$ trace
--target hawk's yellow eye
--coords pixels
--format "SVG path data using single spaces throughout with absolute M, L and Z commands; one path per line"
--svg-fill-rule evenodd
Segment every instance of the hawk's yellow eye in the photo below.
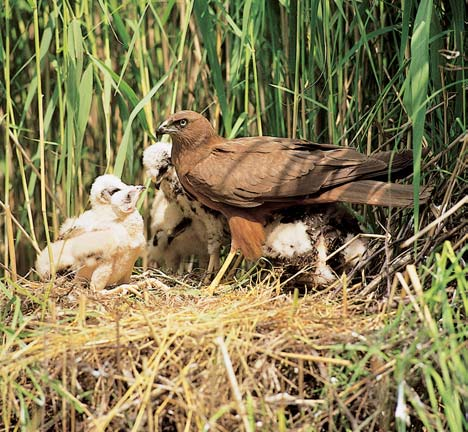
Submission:
M 187 120 L 185 119 L 181 119 L 179 123 L 181 127 L 185 127 L 187 124 Z

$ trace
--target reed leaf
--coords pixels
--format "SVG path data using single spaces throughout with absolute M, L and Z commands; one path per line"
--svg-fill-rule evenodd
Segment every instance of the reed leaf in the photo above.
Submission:
M 428 87 L 429 73 L 429 41 L 432 12 L 432 0 L 424 0 L 419 5 L 415 20 L 411 43 L 411 59 L 408 78 L 411 104 L 407 107 L 413 126 L 413 167 L 414 205 L 415 233 L 419 228 L 419 197 L 421 177 L 421 166 L 422 144 L 424 133 L 426 110 L 426 100 Z
M 129 116 L 127 125 L 121 142 L 119 146 L 114 167 L 114 174 L 120 177 L 122 177 L 125 160 L 128 155 L 129 144 L 131 139 L 132 129 L 132 123 L 139 113 L 163 85 L 173 71 L 175 66 L 175 64 L 151 89 L 135 107 Z

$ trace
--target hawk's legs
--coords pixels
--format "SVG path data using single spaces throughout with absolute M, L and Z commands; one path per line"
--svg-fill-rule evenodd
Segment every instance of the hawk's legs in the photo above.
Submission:
M 209 287 L 210 296 L 211 295 L 212 295 L 217 287 L 218 287 L 223 277 L 227 271 L 230 265 L 237 253 L 237 251 L 233 251 L 231 250 L 225 260 L 221 268 L 211 283 Z

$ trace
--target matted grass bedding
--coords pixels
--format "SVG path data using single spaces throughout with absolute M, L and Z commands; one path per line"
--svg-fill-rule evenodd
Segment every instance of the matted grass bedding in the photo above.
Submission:
M 245 422 L 254 422 L 260 429 L 273 430 L 283 421 L 296 428 L 312 424 L 325 424 L 338 413 L 346 414 L 342 406 L 352 405 L 356 392 L 369 386 L 369 377 L 357 382 L 354 391 L 345 390 L 342 380 L 349 374 L 352 362 L 344 357 L 354 356 L 357 347 L 368 333 L 382 327 L 385 316 L 374 309 L 366 312 L 351 298 L 346 306 L 335 295 L 311 294 L 300 297 L 282 293 L 270 275 L 252 288 L 227 291 L 212 297 L 205 292 L 178 286 L 167 288 L 150 280 L 141 286 L 139 294 L 92 296 L 84 287 L 71 290 L 71 282 L 59 286 L 29 285 L 23 295 L 32 296 L 50 288 L 51 315 L 41 321 L 41 308 L 34 310 L 35 303 L 32 298 L 21 328 L 22 338 L 13 338 L 9 364 L 2 364 L 3 379 L 9 384 L 2 389 L 9 397 L 3 408 L 12 414 L 21 412 L 21 403 L 38 405 L 32 412 L 38 424 L 44 421 L 48 429 L 60 424 L 67 430 L 131 430 L 236 430 Z M 16 383 L 24 389 L 22 401 L 14 397 Z M 383 365 L 379 373 L 388 373 L 388 368 Z
M 59 279 L 55 284 L 25 283 L 17 285 L 4 310 L 10 310 L 4 321 L 4 337 L 0 359 L 3 430 L 14 430 L 24 424 L 28 430 L 92 431 L 143 430 L 153 431 L 318 430 L 393 430 L 399 421 L 411 420 L 414 430 L 425 423 L 437 425 L 434 411 L 423 388 L 421 374 L 411 372 L 414 353 L 410 357 L 402 380 L 402 354 L 420 337 L 420 344 L 435 343 L 420 332 L 431 315 L 418 284 L 423 283 L 410 265 L 406 278 L 398 272 L 389 299 L 380 301 L 374 293 L 362 295 L 358 285 L 349 287 L 344 297 L 340 288 L 312 292 L 284 291 L 274 272 L 263 271 L 244 285 L 222 286 L 216 296 L 158 272 L 147 272 L 133 278 L 136 286 L 124 294 L 94 295 L 85 286 Z M 395 417 L 402 404 L 400 393 L 403 384 L 410 403 L 413 392 L 427 412 L 427 421 L 406 401 L 402 418 Z M 446 294 L 455 307 L 460 293 L 453 284 Z M 451 343 L 460 356 L 463 342 L 456 348 L 452 339 Z

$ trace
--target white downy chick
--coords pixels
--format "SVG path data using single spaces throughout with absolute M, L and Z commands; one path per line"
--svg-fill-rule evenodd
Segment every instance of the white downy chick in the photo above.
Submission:
M 151 224 L 150 226 L 151 238 L 148 245 L 148 256 L 150 264 L 153 265 L 175 271 L 183 272 L 185 265 L 192 255 L 197 253 L 202 240 L 194 237 L 195 233 L 191 224 L 191 220 L 184 217 L 182 210 L 177 202 L 168 200 L 162 189 L 158 189 L 153 202 L 151 210 Z
M 117 191 L 129 187 L 116 176 L 107 174 L 97 177 L 91 188 L 90 195 L 91 210 L 86 211 L 78 217 L 73 217 L 66 219 L 59 229 L 59 240 L 79 234 L 80 232 L 91 231 L 107 222 L 115 219 L 116 215 L 116 211 L 120 213 L 118 206 L 119 194 L 115 197 L 112 203 L 110 197 Z M 125 213 L 124 208 L 121 212 Z
M 51 245 L 55 269 L 56 271 L 71 270 L 76 273 L 76 277 L 91 281 L 91 287 L 96 290 L 101 290 L 109 285 L 129 282 L 135 261 L 143 252 L 145 245 L 143 229 L 143 220 L 136 207 L 136 203 L 145 186 L 128 186 L 114 175 L 103 175 L 96 179 L 91 189 L 90 198 L 92 209 L 85 212 L 79 217 L 67 219 L 60 229 L 61 239 Z M 36 266 L 39 276 L 43 279 L 50 277 L 50 263 L 48 249 L 46 248 L 38 255 Z
M 339 205 L 332 204 L 327 206 L 321 206 L 319 210 L 316 206 L 301 207 L 288 209 L 276 215 L 270 223 L 265 226 L 266 239 L 264 253 L 275 265 L 279 265 L 286 269 L 288 274 L 297 272 L 309 265 L 311 270 L 300 277 L 300 282 L 313 286 L 326 285 L 337 279 L 337 274 L 349 270 L 361 260 L 367 251 L 367 240 L 360 238 L 356 238 L 352 241 L 353 237 L 360 232 L 358 224 L 345 208 Z M 328 258 L 336 251 L 343 246 L 341 250 L 333 255 L 333 259 Z
M 158 186 L 151 209 L 151 223 L 150 228 L 151 238 L 148 244 L 148 257 L 150 264 L 170 270 L 182 272 L 185 266 L 190 260 L 192 255 L 197 254 L 202 240 L 197 238 L 190 220 L 184 217 L 184 213 L 177 199 L 177 195 L 183 193 L 174 168 L 170 162 L 171 144 L 160 142 L 147 148 L 143 155 L 143 162 L 148 177 Z
M 214 271 L 219 265 L 219 252 L 221 245 L 227 242 L 224 227 L 225 223 L 222 216 L 214 213 L 197 202 L 188 197 L 183 190 L 170 159 L 171 145 L 166 143 L 158 143 L 146 148 L 143 157 L 143 163 L 146 169 L 146 174 L 159 186 L 151 210 L 151 235 L 152 239 L 149 246 L 149 260 L 157 265 L 181 271 L 183 267 L 193 256 L 197 257 L 200 267 L 204 267 L 208 261 L 208 271 Z
M 143 156 L 143 164 L 146 170 L 147 176 L 151 178 L 156 184 L 158 180 L 167 170 L 171 165 L 171 154 L 172 144 L 165 142 L 159 142 L 150 146 L 144 151 Z
M 296 255 L 302 255 L 312 252 L 312 245 L 310 236 L 307 232 L 308 226 L 300 220 L 296 222 L 283 223 L 278 219 L 275 220 L 266 227 L 266 236 L 265 247 L 268 252 L 268 256 L 272 258 L 282 257 L 286 258 L 290 258 Z

